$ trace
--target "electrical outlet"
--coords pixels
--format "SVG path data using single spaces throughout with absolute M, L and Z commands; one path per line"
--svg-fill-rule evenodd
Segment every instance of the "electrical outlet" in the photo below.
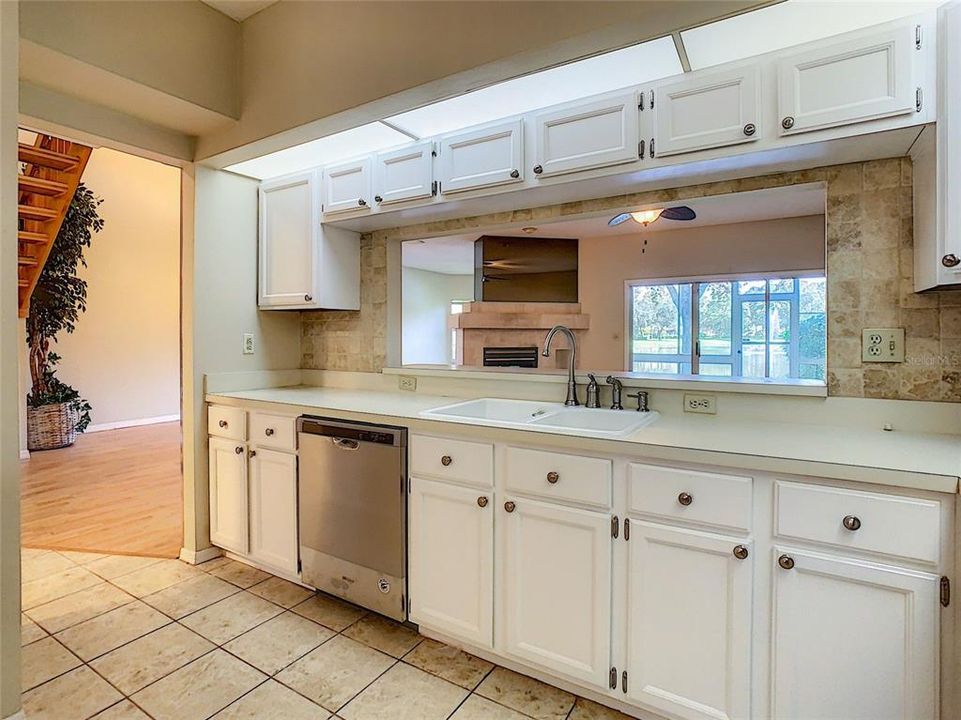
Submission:
M 683 397 L 685 412 L 707 414 L 716 414 L 717 410 L 716 405 L 716 395 L 705 395 L 685 393 Z
M 903 328 L 869 328 L 863 330 L 862 339 L 862 362 L 880 362 L 897 363 L 904 362 L 905 352 L 905 332 Z
M 398 376 L 398 386 L 400 390 L 409 391 L 416 391 L 417 383 L 416 377 L 410 376 Z
M 253 333 L 243 333 L 243 354 L 248 355 L 254 354 L 255 350 L 254 341 L 254 337 Z

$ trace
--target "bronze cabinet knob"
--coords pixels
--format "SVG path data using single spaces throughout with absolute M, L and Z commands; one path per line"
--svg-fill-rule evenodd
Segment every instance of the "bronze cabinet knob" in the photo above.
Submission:
M 367 205 L 367 204 L 366 200 L 362 199 L 358 199 L 358 205 L 362 207 Z
M 305 294 L 304 299 L 307 302 L 312 302 L 313 299 L 311 294 Z
M 749 136 L 749 137 L 754 135 L 756 131 L 756 125 L 753 123 L 748 123 L 744 125 L 743 130 L 744 135 Z
M 256 456 L 256 450 L 253 450 L 253 449 L 249 451 L 248 456 L 252 458 Z
M 795 118 L 791 116 L 787 116 L 782 119 L 781 123 L 782 127 L 786 130 L 792 129 L 795 123 Z
M 737 559 L 742 560 L 746 559 L 749 555 L 749 549 L 744 545 L 737 545 L 733 550 L 733 554 Z
M 678 502 L 683 506 L 690 506 L 693 502 L 693 496 L 687 492 L 683 492 L 678 495 Z
M 243 447 L 239 446 L 235 447 L 235 453 L 238 454 L 242 454 L 244 451 Z
M 378 203 L 384 202 L 383 201 L 383 197 L 379 195 L 375 195 L 374 200 Z
M 479 496 L 477 499 L 477 503 L 479 507 L 484 508 L 488 505 L 489 499 L 485 496 Z
M 441 459 L 441 464 L 446 467 L 451 465 L 452 463 L 452 457 L 448 455 L 444 455 Z
M 789 570 L 795 568 L 795 562 L 793 558 L 785 554 L 778 557 L 778 564 L 782 569 Z
M 225 420 L 220 420 L 218 424 L 220 428 L 227 428 L 229 423 Z
M 956 267 L 961 263 L 961 259 L 956 255 L 952 253 L 944 255 L 941 260 L 942 265 L 947 268 L 952 268 Z
M 842 523 L 843 527 L 848 530 L 853 532 L 859 530 L 862 524 L 860 519 L 856 516 L 848 515 L 843 518 Z
M 269 437 L 274 435 L 274 429 L 269 427 L 265 429 L 265 435 Z
M 535 165 L 533 168 L 533 172 L 536 174 L 541 174 L 543 171 L 543 167 L 540 165 Z
M 515 503 L 512 501 L 507 501 L 504 505 L 504 509 L 509 513 L 515 512 L 514 511 L 516 507 Z
M 520 173 L 518 169 L 513 169 L 510 173 L 510 177 L 514 179 L 518 179 L 520 177 Z
M 550 471 L 552 472 L 548 472 L 546 478 L 549 483 L 554 484 L 558 482 L 559 478 L 559 474 L 554 471 Z

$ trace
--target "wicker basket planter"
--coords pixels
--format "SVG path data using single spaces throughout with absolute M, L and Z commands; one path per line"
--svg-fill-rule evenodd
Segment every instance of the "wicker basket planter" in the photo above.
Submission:
M 27 425 L 28 449 L 32 451 L 53 449 L 65 447 L 74 444 L 77 435 L 76 428 L 79 418 L 79 414 L 76 408 L 69 403 L 60 403 L 27 408 Z

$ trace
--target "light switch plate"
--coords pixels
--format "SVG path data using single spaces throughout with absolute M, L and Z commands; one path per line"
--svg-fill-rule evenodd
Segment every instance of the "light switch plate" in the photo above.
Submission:
M 683 397 L 684 404 L 683 408 L 685 412 L 706 414 L 716 414 L 717 410 L 716 403 L 716 395 L 695 394 L 685 393 Z
M 253 333 L 243 333 L 243 354 L 247 355 L 254 354 L 254 337 Z
M 862 362 L 875 362 L 898 363 L 904 362 L 905 352 L 905 332 L 903 328 L 868 328 L 863 330 L 862 339 Z

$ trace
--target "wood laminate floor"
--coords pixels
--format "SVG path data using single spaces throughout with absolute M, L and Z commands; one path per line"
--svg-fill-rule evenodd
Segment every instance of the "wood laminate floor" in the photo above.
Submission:
M 179 422 L 84 434 L 69 448 L 31 453 L 30 459 L 21 462 L 22 541 L 23 547 L 81 551 L 99 553 L 177 557 L 182 545 L 182 517 L 181 432 Z

